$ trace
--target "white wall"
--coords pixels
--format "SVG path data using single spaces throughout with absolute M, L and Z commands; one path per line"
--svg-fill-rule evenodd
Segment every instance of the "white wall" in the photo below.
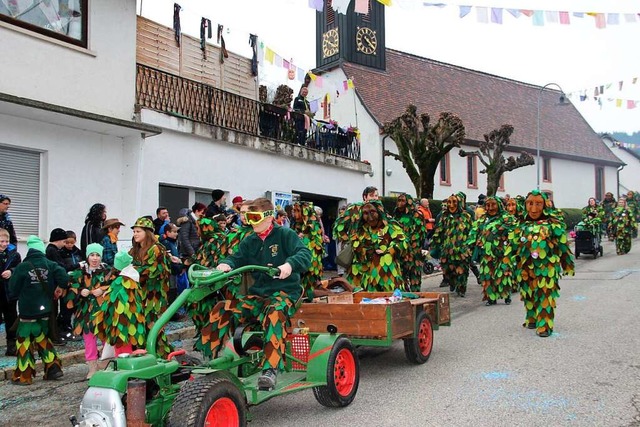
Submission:
M 124 200 L 122 194 L 126 194 L 126 188 L 136 183 L 123 180 L 123 170 L 128 161 L 123 155 L 124 147 L 123 139 L 15 117 L 0 115 L 0 145 L 18 147 L 25 150 L 33 150 L 41 152 L 41 178 L 40 237 L 47 240 L 51 230 L 57 227 L 81 233 L 85 217 L 91 205 L 98 202 L 106 205 L 108 216 L 117 216 L 128 225 L 134 220 L 131 207 L 135 201 Z M 122 235 L 127 235 L 124 228 Z
M 89 32 L 89 50 L 75 49 L 43 36 L 0 26 L 0 76 L 0 92 L 113 117 L 131 120 L 135 99 L 136 25 L 135 0 L 90 1 Z
M 616 146 L 612 146 L 611 142 L 604 140 L 608 148 L 622 161 L 627 164 L 620 172 L 620 184 L 619 195 L 622 195 L 630 190 L 637 191 L 640 189 L 640 160 L 624 149 Z M 609 190 L 616 196 L 619 194 L 613 190 Z

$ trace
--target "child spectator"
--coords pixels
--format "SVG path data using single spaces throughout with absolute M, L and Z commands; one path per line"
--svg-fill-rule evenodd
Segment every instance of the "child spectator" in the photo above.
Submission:
M 227 233 L 228 229 L 227 228 L 227 216 L 224 214 L 217 214 L 219 215 L 215 215 L 212 219 L 216 222 L 217 222 L 221 230 L 225 233 Z
M 254 200 L 245 216 L 255 233 L 245 237 L 234 254 L 225 259 L 217 266 L 218 270 L 227 272 L 234 268 L 250 264 L 277 266 L 281 270 L 278 280 L 261 273 L 254 275 L 255 282 L 245 297 L 219 302 L 212 311 L 201 333 L 202 342 L 208 342 L 213 356 L 220 349 L 231 324 L 239 324 L 250 318 L 257 318 L 264 330 L 265 337 L 264 357 L 262 363 L 262 374 L 258 379 L 258 387 L 262 390 L 269 390 L 275 388 L 278 371 L 284 367 L 282 351 L 287 333 L 285 327 L 286 320 L 295 313 L 295 303 L 301 296 L 300 274 L 308 270 L 311 263 L 311 254 L 293 230 L 284 228 L 274 223 L 274 208 L 272 202 L 264 197 Z
M 49 333 L 55 345 L 65 345 L 67 341 L 76 341 L 80 339 L 73 335 L 71 322 L 72 312 L 62 303 L 58 309 L 58 302 L 57 300 L 52 303 L 52 315 L 50 319 L 50 326 Z M 51 261 L 55 262 L 63 268 L 66 267 L 61 254 L 61 249 L 65 246 L 65 242 L 67 238 L 67 232 L 60 228 L 56 228 L 51 231 L 48 245 L 46 248 L 46 258 Z
M 63 288 L 67 288 L 68 276 L 63 267 L 45 258 L 45 244 L 36 236 L 29 236 L 27 240 L 27 255 L 22 263 L 16 267 L 9 281 L 9 296 L 18 299 L 19 321 L 16 335 L 17 341 L 17 357 L 16 366 L 12 378 L 13 383 L 23 385 L 30 385 L 35 375 L 35 360 L 31 350 L 32 346 L 37 351 L 44 365 L 44 380 L 59 380 L 63 375 L 59 358 L 48 335 L 49 324 L 48 319 L 51 315 L 52 303 L 54 296 L 60 296 Z
M 64 242 L 64 246 L 60 250 L 60 254 L 63 261 L 65 270 L 68 272 L 78 269 L 81 265 L 81 262 L 85 260 L 85 258 L 81 251 L 76 245 L 76 235 L 74 231 L 69 230 L 65 233 L 67 234 L 67 238 Z
M 97 339 L 93 332 L 95 328 L 93 319 L 96 311 L 100 310 L 104 294 L 109 286 L 109 267 L 101 262 L 103 250 L 102 246 L 96 243 L 92 243 L 87 246 L 86 254 L 87 261 L 82 268 L 76 270 L 71 273 L 69 291 L 65 299 L 67 308 L 75 310 L 74 319 L 74 328 L 73 333 L 79 336 L 82 332 L 85 348 L 85 359 L 89 367 L 87 379 L 91 378 L 98 368 L 98 358 Z
M 14 329 L 12 328 L 17 319 L 17 315 L 16 300 L 13 298 L 9 298 L 8 289 L 9 281 L 15 268 L 21 261 L 21 256 L 14 247 L 10 248 L 10 233 L 6 230 L 0 227 L 0 312 L 4 318 L 6 330 L 6 339 L 7 343 L 6 356 L 16 356 L 16 334 Z
M 161 238 L 160 242 L 167 250 L 170 260 L 170 269 L 169 288 L 167 297 L 169 306 L 174 301 L 177 296 L 176 279 L 179 274 L 181 274 L 184 267 L 180 258 L 177 245 L 177 241 L 179 229 L 175 224 L 169 223 L 164 226 L 164 232 Z
M 110 218 L 105 221 L 102 230 L 106 233 L 100 244 L 104 247 L 102 262 L 112 267 L 114 263 L 114 258 L 118 250 L 117 244 L 120 227 L 125 225 L 116 218 Z

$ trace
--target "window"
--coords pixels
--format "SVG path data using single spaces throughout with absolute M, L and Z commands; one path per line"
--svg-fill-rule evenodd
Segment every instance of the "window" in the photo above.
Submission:
M 549 190 L 541 190 L 542 192 L 543 193 L 547 195 L 548 200 L 552 202 L 553 204 L 553 191 Z M 554 205 L 555 207 L 555 202 Z
M 444 157 L 440 160 L 440 185 L 444 185 L 449 186 L 451 185 L 450 174 L 450 168 L 449 153 L 446 153 Z
M 500 178 L 498 188 L 497 190 L 503 192 L 505 191 L 505 186 L 504 182 L 505 180 L 504 176 L 505 177 L 504 173 L 503 173 Z
M 0 20 L 19 27 L 82 47 L 87 47 L 87 30 L 88 0 L 59 0 L 37 1 L 11 1 L 1 0 L 0 5 Z
M 600 166 L 595 166 L 595 196 L 598 201 L 602 201 L 604 197 L 605 179 L 604 172 L 604 168 Z
M 11 199 L 11 204 L 9 211 L 18 239 L 25 239 L 29 234 L 39 235 L 40 167 L 40 152 L 26 151 L 0 146 L 0 159 L 2 159 L 2 173 L 0 173 L 0 191 Z
M 473 156 L 467 156 L 467 188 L 478 188 L 477 175 L 477 158 L 474 154 Z
M 545 182 L 550 182 L 552 181 L 551 176 L 551 159 L 549 158 L 543 158 L 542 169 L 542 180 Z

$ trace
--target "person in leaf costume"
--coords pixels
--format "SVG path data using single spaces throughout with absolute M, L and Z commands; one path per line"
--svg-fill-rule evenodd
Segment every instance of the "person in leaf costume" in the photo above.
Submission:
M 485 202 L 485 219 L 478 230 L 475 242 L 474 257 L 479 263 L 480 278 L 483 288 L 483 299 L 487 306 L 495 305 L 498 299 L 504 299 L 506 304 L 511 304 L 511 294 L 513 290 L 513 265 L 510 257 L 505 256 L 506 248 L 510 244 L 509 233 L 515 225 L 515 218 L 509 213 L 505 211 L 500 200 L 490 195 Z
M 100 311 L 104 296 L 109 287 L 110 274 L 108 265 L 101 262 L 103 247 L 97 243 L 87 244 L 86 253 L 87 261 L 82 267 L 70 273 L 69 288 L 65 300 L 67 308 L 75 310 L 73 321 L 73 334 L 78 336 L 82 333 L 85 349 L 85 359 L 89 368 L 87 379 L 91 378 L 98 368 L 98 359 L 97 338 L 94 332 L 95 328 L 94 315 Z
M 226 234 L 218 222 L 211 218 L 204 217 L 198 220 L 198 230 L 201 240 L 201 244 L 193 258 L 193 262 L 208 268 L 213 268 L 218 265 L 220 259 L 228 255 L 228 242 Z M 210 347 L 207 342 L 204 345 L 200 339 L 202 329 L 208 321 L 209 315 L 217 303 L 226 297 L 219 292 L 208 295 L 203 299 L 193 304 L 189 308 L 188 313 L 193 321 L 195 329 L 195 336 L 194 349 L 202 352 L 205 357 L 209 358 L 213 357 Z M 227 290 L 224 292 L 230 292 L 233 290 Z M 230 293 L 229 298 L 234 297 Z
M 547 205 L 547 195 L 537 190 L 532 190 L 525 199 L 526 216 L 522 222 L 516 226 L 510 236 L 512 243 L 513 255 L 517 258 L 516 276 L 521 282 L 521 299 L 523 300 L 526 312 L 524 327 L 535 329 L 540 337 L 547 337 L 551 335 L 554 327 L 554 318 L 556 301 L 559 296 L 559 281 L 562 274 L 574 275 L 574 262 L 573 255 L 567 241 L 566 227 Z
M 612 241 L 614 240 L 614 234 L 612 228 L 612 215 L 614 210 L 617 206 L 617 202 L 611 192 L 606 192 L 605 196 L 600 205 L 602 209 L 603 213 L 603 228 L 607 235 L 609 240 Z
M 134 347 L 144 347 L 146 340 L 146 321 L 142 293 L 139 282 L 140 276 L 138 272 L 131 264 L 133 258 L 125 251 L 118 251 L 114 258 L 114 267 L 111 272 L 112 281 L 104 294 L 101 307 L 93 314 L 94 332 L 98 338 L 107 344 L 113 346 L 116 356 L 123 353 L 131 353 Z
M 401 226 L 407 239 L 408 248 L 401 260 L 401 265 L 404 281 L 408 285 L 411 292 L 419 292 L 422 284 L 422 268 L 424 264 L 424 258 L 422 254 L 422 247 L 426 238 L 427 230 L 425 220 L 423 216 L 418 209 L 412 196 L 406 193 L 404 193 L 398 196 L 394 213 L 394 218 Z
M 387 217 L 382 204 L 379 200 L 371 200 L 362 204 L 359 210 L 360 216 L 357 223 L 352 224 L 348 238 L 353 248 L 353 261 L 350 269 L 347 269 L 347 280 L 355 287 L 360 287 L 369 292 L 393 291 L 397 289 L 407 290 L 402 275 L 401 260 L 407 248 L 406 236 L 400 225 L 394 220 Z
M 249 206 L 252 200 L 244 200 L 240 208 L 239 214 L 240 224 L 232 229 L 227 235 L 228 245 L 228 254 L 230 255 L 234 253 L 237 249 L 242 240 L 249 235 L 253 233 L 253 228 L 247 224 L 245 216 L 246 212 L 249 210 Z
M 144 311 L 146 322 L 147 332 L 149 332 L 159 317 L 166 309 L 168 304 L 167 295 L 169 288 L 170 265 L 166 249 L 157 240 L 152 221 L 148 218 L 140 217 L 132 227 L 133 231 L 133 244 L 129 253 L 133 258 L 133 265 L 140 275 L 140 285 L 142 292 L 142 299 L 144 303 Z M 169 354 L 172 350 L 163 331 L 162 330 L 158 336 L 156 352 L 158 356 L 163 357 Z
M 455 290 L 460 297 L 464 297 L 466 293 L 467 283 L 472 253 L 467 243 L 472 227 L 472 217 L 464 208 L 464 199 L 459 195 L 452 194 L 446 201 L 446 208 L 442 211 L 432 239 L 432 256 L 440 259 L 444 280 L 449 284 L 451 292 Z
M 635 230 L 637 233 L 637 223 L 628 207 L 627 200 L 620 198 L 617 206 L 614 210 L 611 218 L 612 230 L 615 236 L 616 254 L 621 255 L 625 254 L 630 251 L 632 243 L 632 237 Z
M 635 224 L 640 220 L 640 201 L 639 203 L 640 195 L 633 191 L 628 191 L 626 199 L 626 205 Z M 637 231 L 637 226 L 632 229 L 632 238 L 636 238 L 638 236 Z
M 308 202 L 297 202 L 293 204 L 292 212 L 294 221 L 292 227 L 301 239 L 303 243 L 310 251 L 312 256 L 311 265 L 308 271 L 303 274 L 301 279 L 302 285 L 308 295 L 315 287 L 316 283 L 322 280 L 323 267 L 322 263 L 323 251 L 323 237 L 319 220 L 316 215 L 316 212 L 312 203 Z

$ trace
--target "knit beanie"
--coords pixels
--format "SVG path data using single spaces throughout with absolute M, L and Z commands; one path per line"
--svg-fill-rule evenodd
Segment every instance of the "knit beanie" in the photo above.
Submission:
M 54 242 L 67 239 L 67 235 L 66 231 L 60 228 L 56 228 L 52 230 L 50 235 L 49 242 Z
M 121 271 L 125 268 L 130 265 L 133 259 L 131 255 L 126 251 L 120 251 L 116 253 L 114 260 L 114 268 L 120 271 Z
M 211 194 L 213 201 L 216 202 L 221 199 L 224 195 L 224 191 L 220 189 L 214 189 Z
M 45 244 L 43 242 L 39 237 L 34 235 L 29 235 L 27 241 L 27 247 L 30 249 L 34 249 L 44 253 L 46 252 Z
M 96 253 L 102 257 L 104 248 L 103 247 L 103 246 L 97 243 L 92 243 L 87 246 L 86 251 L 86 257 L 89 257 L 90 254 L 95 253 Z

